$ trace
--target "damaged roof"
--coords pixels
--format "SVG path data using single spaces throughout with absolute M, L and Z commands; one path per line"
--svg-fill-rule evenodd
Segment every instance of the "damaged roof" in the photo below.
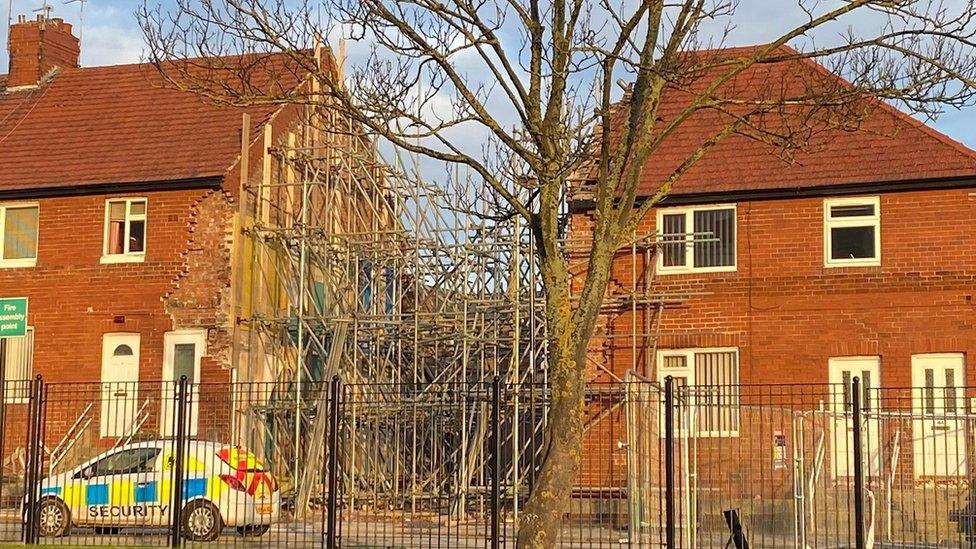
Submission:
M 850 107 L 857 110 L 856 124 L 845 123 L 843 117 L 823 110 L 813 115 L 809 110 L 782 108 L 762 115 L 747 135 L 733 134 L 718 143 L 675 183 L 669 197 L 803 190 L 841 186 L 871 185 L 976 178 L 976 152 L 880 100 L 869 97 Z M 676 168 L 709 139 L 733 120 L 729 113 L 749 103 L 807 96 L 818 86 L 829 86 L 835 91 L 851 85 L 812 59 L 796 57 L 796 51 L 784 46 L 776 53 L 787 60 L 753 65 L 716 91 L 716 98 L 727 102 L 722 109 L 706 108 L 698 111 L 662 141 L 643 168 L 637 196 L 653 195 Z M 704 69 L 663 92 L 656 125 L 656 131 L 674 119 L 719 76 L 729 69 L 699 62 Z M 701 60 L 732 59 L 755 55 L 763 45 L 691 53 Z M 771 139 L 757 138 L 757 130 L 801 135 L 801 147 L 770 143 Z M 611 119 L 611 140 L 618 136 L 623 123 L 623 99 Z M 584 172 L 584 180 L 592 181 L 595 176 L 595 161 Z M 575 198 L 584 201 L 589 197 L 585 182 Z
M 274 104 L 239 107 L 216 104 L 195 93 L 173 89 L 151 63 L 60 70 L 38 85 L 28 89 L 5 90 L 5 76 L 0 74 L 0 191 L 159 182 L 162 189 L 169 182 L 222 177 L 236 162 L 240 154 L 242 113 L 250 114 L 250 137 L 254 137 L 280 107 Z M 267 74 L 248 82 L 248 86 L 266 86 L 269 91 L 279 92 L 300 82 L 299 71 L 289 69 L 267 72 L 269 66 L 284 67 L 289 62 L 280 59 L 261 64 Z M 243 57 L 221 58 L 225 70 Z

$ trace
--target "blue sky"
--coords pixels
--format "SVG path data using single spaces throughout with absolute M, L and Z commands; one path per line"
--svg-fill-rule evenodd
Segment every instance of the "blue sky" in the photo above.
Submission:
M 85 17 L 82 35 L 82 66 L 89 66 L 136 62 L 141 59 L 144 49 L 142 37 L 134 16 L 134 10 L 140 5 L 142 0 L 86 0 Z M 772 33 L 782 29 L 789 20 L 798 16 L 794 2 L 775 0 L 744 0 L 740 4 L 735 20 L 736 27 L 730 36 L 729 45 L 757 43 L 773 38 Z M 963 111 L 948 111 L 932 124 L 939 130 L 976 149 L 976 108 L 970 108 Z M 79 3 L 65 4 L 64 0 L 47 0 L 54 8 L 54 15 L 61 17 L 77 25 L 79 18 Z M 32 12 L 41 6 L 43 0 L 11 0 L 14 19 L 19 13 L 33 17 Z M 350 48 L 350 60 L 354 63 L 356 51 L 366 49 L 351 43 Z M 0 58 L 0 73 L 6 73 L 7 55 L 5 51 Z M 6 25 L 0 25 L 0 40 L 6 46 Z M 0 7 L 6 8 L 6 2 L 0 0 Z M 838 32 L 844 29 L 838 28 L 828 32 Z M 165 4 L 172 0 L 161 0 Z

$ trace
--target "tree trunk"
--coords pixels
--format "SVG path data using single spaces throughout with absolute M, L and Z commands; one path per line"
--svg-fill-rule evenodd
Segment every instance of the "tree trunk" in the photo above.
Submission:
M 583 431 L 583 411 L 585 383 L 582 375 L 583 367 L 573 345 L 560 343 L 557 338 L 550 346 L 551 357 L 559 358 L 550 362 L 551 402 L 548 417 L 548 436 L 545 456 L 533 490 L 520 518 L 517 547 L 521 549 L 554 548 L 562 526 L 563 518 L 569 507 L 571 492 L 578 475 L 581 458 L 580 444 Z

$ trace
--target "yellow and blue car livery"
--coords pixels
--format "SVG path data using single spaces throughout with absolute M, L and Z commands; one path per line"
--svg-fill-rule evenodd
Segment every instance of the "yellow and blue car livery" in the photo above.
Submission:
M 70 471 L 44 479 L 41 483 L 38 516 L 42 536 L 66 535 L 71 526 L 132 527 L 168 526 L 172 519 L 175 449 L 171 441 L 151 441 L 126 445 L 107 452 Z M 184 461 L 182 495 L 184 533 L 192 539 L 214 539 L 224 527 L 237 527 L 241 532 L 262 533 L 278 519 L 280 500 L 277 483 L 252 453 L 242 448 L 212 442 L 192 441 L 187 443 Z

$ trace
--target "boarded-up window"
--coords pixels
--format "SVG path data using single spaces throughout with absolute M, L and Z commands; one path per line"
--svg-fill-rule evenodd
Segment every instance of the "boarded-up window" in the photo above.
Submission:
M 690 424 L 698 436 L 736 436 L 739 431 L 739 378 L 737 349 L 732 348 L 717 349 L 689 349 L 661 350 L 658 354 L 657 367 L 658 380 L 663 384 L 668 376 L 673 378 L 681 421 Z
M 0 364 L 3 368 L 4 382 L 4 402 L 17 402 L 26 400 L 29 394 L 29 382 L 32 377 L 33 348 L 34 332 L 32 328 L 28 328 L 26 335 L 21 337 L 0 338 Z
M 723 433 L 738 432 L 739 428 L 738 368 L 736 354 L 733 350 L 732 351 L 695 353 L 695 405 L 698 410 L 698 428 L 700 433 Z

